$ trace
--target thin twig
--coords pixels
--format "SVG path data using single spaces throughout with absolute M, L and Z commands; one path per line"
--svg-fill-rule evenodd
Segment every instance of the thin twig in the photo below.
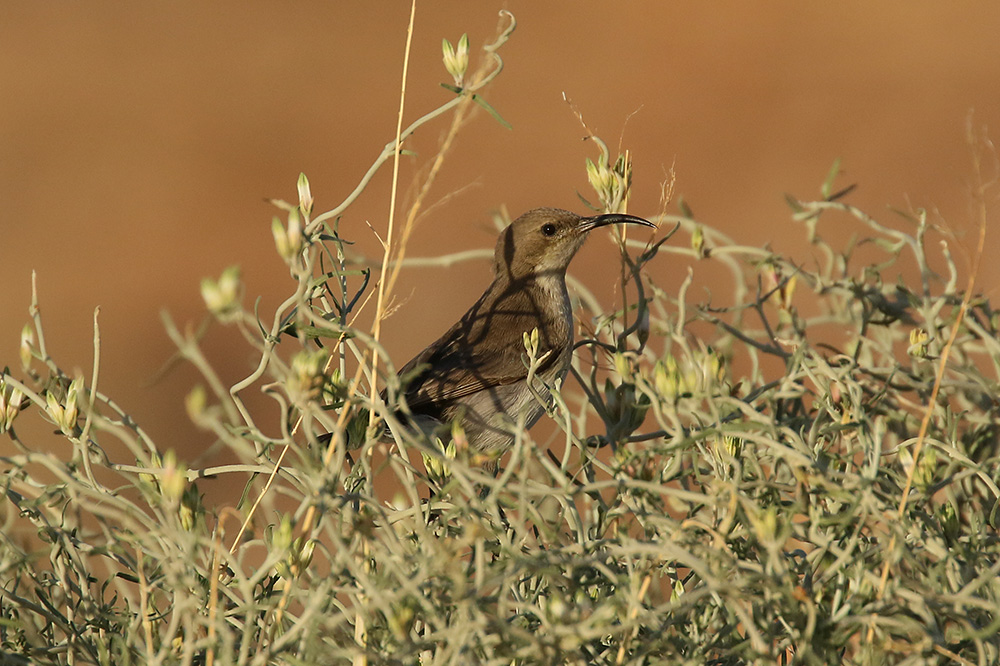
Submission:
M 85 471 L 88 479 L 95 488 L 101 488 L 94 476 L 90 460 L 90 450 L 89 435 L 93 421 L 100 364 L 100 350 L 101 344 L 98 318 L 100 311 L 100 307 L 96 307 L 94 313 L 94 356 L 92 377 L 90 389 L 88 393 L 88 401 L 84 426 L 79 437 L 79 443 Z
M 404 53 L 402 75 L 393 160 L 393 168 L 386 236 L 384 242 L 384 258 L 377 289 L 376 310 L 373 326 L 373 337 L 377 342 L 380 338 L 381 328 L 386 299 L 391 290 L 391 285 L 387 285 L 387 270 L 393 247 L 400 157 L 402 145 L 402 126 L 404 113 L 408 71 L 416 6 L 416 0 L 412 0 Z M 373 373 L 377 370 L 378 356 L 372 358 Z

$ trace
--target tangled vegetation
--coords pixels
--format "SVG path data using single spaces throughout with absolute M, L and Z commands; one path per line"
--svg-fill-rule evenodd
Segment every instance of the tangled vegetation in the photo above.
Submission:
M 278 255 L 289 267 L 289 295 L 267 322 L 244 304 L 238 269 L 201 285 L 210 316 L 259 353 L 259 364 L 237 385 L 224 387 L 193 333 L 166 322 L 180 352 L 205 378 L 188 396 L 187 412 L 241 462 L 210 469 L 188 469 L 164 442 L 154 442 L 113 398 L 63 371 L 47 351 L 37 306 L 23 336 L 20 362 L 0 380 L 4 530 L 0 556 L 0 647 L 7 662 L 27 664 L 807 664 L 996 664 L 1000 659 L 1000 543 L 997 536 L 1000 315 L 963 283 L 947 246 L 923 214 L 898 218 L 899 230 L 853 207 L 827 182 L 820 201 L 790 200 L 793 218 L 822 260 L 799 261 L 738 243 L 683 212 L 657 218 L 663 231 L 652 245 L 622 236 L 622 305 L 609 309 L 577 282 L 571 284 L 582 331 L 566 387 L 552 387 L 557 435 L 540 442 L 523 430 L 496 478 L 484 472 L 458 431 L 450 442 L 430 442 L 401 428 L 378 390 L 399 387 L 392 361 L 379 343 L 380 328 L 419 208 L 466 114 L 478 105 L 499 116 L 478 94 L 502 69 L 498 51 L 514 27 L 507 22 L 479 70 L 468 76 L 468 39 L 444 48 L 454 99 L 402 129 L 343 205 L 316 216 L 308 180 L 299 178 L 297 203 L 274 202 L 283 212 L 271 225 Z M 436 159 L 376 269 L 359 264 L 339 229 L 356 195 L 416 128 L 450 112 L 451 123 Z M 694 272 L 679 286 L 656 285 L 647 268 L 664 255 L 728 276 L 732 289 L 708 302 L 691 297 Z M 600 209 L 615 210 L 626 204 L 631 175 L 627 156 L 613 160 L 606 150 L 587 167 Z M 73 447 L 72 457 L 41 450 L 16 435 L 22 418 L 49 421 Z M 204 507 L 197 483 L 204 476 L 237 478 L 246 488 L 232 507 Z M 280 423 L 263 424 L 240 397 L 250 389 L 265 391 L 281 409 Z M 851 247 L 831 247 L 820 233 L 832 220 L 860 230 Z M 376 311 L 373 331 L 353 325 L 365 306 Z M 129 447 L 130 460 L 114 459 L 105 451 L 114 439 Z M 524 362 L 537 360 L 527 336 Z M 383 420 L 397 440 L 379 436 Z

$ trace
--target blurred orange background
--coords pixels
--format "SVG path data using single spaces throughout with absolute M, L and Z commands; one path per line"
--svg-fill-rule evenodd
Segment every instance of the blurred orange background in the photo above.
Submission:
M 100 389 L 117 398 L 163 449 L 175 448 L 191 459 L 212 440 L 187 422 L 182 399 L 199 377 L 185 365 L 153 381 L 174 350 L 159 318 L 164 308 L 182 325 L 204 318 L 198 282 L 232 264 L 242 265 L 249 304 L 259 295 L 264 319 L 294 289 L 270 238 L 271 196 L 294 200 L 298 172 L 309 175 L 318 213 L 335 206 L 351 191 L 395 130 L 409 2 L 313 2 L 290 3 L 5 3 L 0 12 L 0 170 L 0 196 L 4 213 L 0 260 L 0 363 L 16 367 L 19 333 L 28 319 L 31 271 L 35 269 L 49 351 L 66 371 L 91 375 L 93 310 L 101 306 L 102 357 Z M 417 230 L 409 255 L 426 256 L 494 245 L 490 213 L 504 206 L 513 215 L 543 204 L 585 212 L 576 192 L 588 194 L 583 158 L 597 154 L 563 97 L 565 92 L 597 135 L 632 152 L 635 174 L 630 213 L 659 214 L 660 183 L 674 164 L 677 190 L 700 220 L 749 245 L 770 245 L 805 262 L 813 255 L 782 196 L 815 197 L 835 157 L 843 160 L 840 184 L 859 183 L 848 200 L 895 226 L 903 226 L 886 207 L 930 209 L 932 221 L 969 231 L 970 152 L 964 138 L 970 109 L 977 125 L 1000 128 L 1000 3 L 964 2 L 707 3 L 703 2 L 551 3 L 510 0 L 504 3 L 422 2 L 417 7 L 406 102 L 408 122 L 449 99 L 440 41 L 470 34 L 474 66 L 483 44 L 493 40 L 502 7 L 515 14 L 519 27 L 501 52 L 507 67 L 485 94 L 513 130 L 480 112 L 461 134 L 429 199 L 439 204 Z M 408 270 L 397 293 L 406 301 L 386 323 L 382 341 L 400 364 L 436 337 L 483 291 L 491 276 L 487 262 L 457 268 Z M 380 253 L 371 227 L 385 233 L 391 169 L 385 167 L 345 217 L 340 228 L 368 256 Z M 227 382 L 246 376 L 256 355 L 233 331 L 214 327 L 205 348 Z M 597 290 L 610 295 L 618 273 L 612 247 L 603 239 L 586 247 L 572 269 Z M 447 120 L 422 129 L 408 146 L 419 154 L 403 160 L 401 196 L 434 151 Z M 997 283 L 1000 266 L 988 260 L 978 285 L 989 294 Z M 663 266 L 665 287 L 674 289 L 688 266 Z M 987 260 L 1000 246 L 995 234 L 987 238 Z

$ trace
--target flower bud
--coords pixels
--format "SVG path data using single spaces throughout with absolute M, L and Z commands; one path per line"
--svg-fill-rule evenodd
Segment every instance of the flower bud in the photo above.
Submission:
M 844 395 L 839 382 L 834 381 L 829 384 L 829 392 L 830 400 L 834 406 L 839 406 Z
M 695 225 L 691 235 L 691 248 L 701 257 L 705 257 L 704 249 L 705 243 L 703 226 L 699 224 L 700 225 Z
M 926 493 L 934 483 L 937 469 L 937 455 L 934 447 L 925 447 L 922 452 L 919 460 L 913 474 L 913 483 L 920 491 Z
M 174 451 L 170 450 L 164 455 L 163 466 L 164 470 L 160 480 L 160 486 L 165 499 L 169 502 L 174 503 L 180 502 L 188 485 L 187 478 L 187 470 L 186 466 L 178 462 Z
M 452 424 L 451 435 L 451 439 L 445 449 L 445 456 L 449 459 L 455 459 L 459 451 L 466 452 L 469 448 L 469 444 L 467 436 L 464 429 L 459 421 L 455 420 Z
M 716 438 L 711 441 L 710 450 L 716 465 L 717 472 L 724 478 L 728 480 L 731 476 L 732 470 L 730 463 L 741 458 L 743 446 L 743 439 L 732 435 L 724 435 L 720 438 Z
M 78 408 L 81 395 L 83 389 L 84 381 L 82 377 L 77 377 L 71 383 L 68 390 L 65 403 L 67 420 L 75 425 L 78 415 Z
M 444 485 L 452 475 L 450 461 L 455 459 L 457 455 L 457 446 L 453 437 L 447 446 L 438 438 L 436 441 L 442 455 L 421 453 L 425 468 L 431 480 L 440 485 Z M 453 427 L 453 433 L 463 440 L 467 439 L 464 430 L 456 423 Z
M 960 529 L 960 519 L 954 504 L 947 501 L 941 505 L 938 511 L 938 515 L 946 538 L 952 541 L 958 537 Z
M 792 303 L 798 277 L 797 275 L 791 275 L 779 292 L 781 297 L 781 306 L 783 310 L 790 310 L 792 307 Z
M 59 400 L 52 391 L 46 393 L 47 410 L 50 416 L 63 433 L 70 436 L 74 436 L 78 412 L 78 398 L 83 382 L 82 378 L 77 378 L 72 381 L 66 393 L 64 401 Z
M 754 510 L 748 513 L 752 527 L 759 541 L 766 546 L 773 546 L 779 534 L 779 524 L 777 510 L 773 505 L 759 510 Z
M 704 392 L 711 392 L 715 386 L 724 380 L 726 372 L 725 363 L 722 355 L 710 348 L 700 357 L 700 380 L 697 387 Z
M 909 337 L 910 344 L 907 350 L 908 354 L 916 358 L 927 358 L 928 354 L 928 347 L 929 335 L 923 328 L 916 328 L 910 330 Z
M 452 75 L 455 85 L 460 88 L 463 86 L 465 73 L 468 67 L 469 59 L 469 42 L 467 34 L 463 34 L 459 40 L 456 48 L 446 39 L 442 39 L 442 44 L 443 62 L 448 73 Z
M 265 543 L 272 551 L 284 551 L 290 548 L 294 539 L 293 535 L 294 531 L 291 519 L 288 515 L 283 515 L 275 530 L 273 525 L 269 526 L 264 533 Z
M 186 487 L 182 495 L 180 504 L 178 507 L 178 515 L 182 528 L 187 531 L 193 531 L 195 528 L 204 517 L 204 509 L 200 493 L 198 491 L 196 484 L 192 483 Z
M 237 318 L 240 310 L 241 274 L 239 266 L 229 266 L 224 270 L 218 281 L 203 277 L 201 284 L 201 294 L 208 310 L 221 321 L 231 321 Z
M 619 182 L 621 178 L 603 162 L 596 164 L 587 157 L 586 166 L 589 182 L 596 193 L 601 206 L 606 210 L 615 209 L 620 202 L 618 194 L 621 189 Z
M 18 415 L 23 397 L 23 393 L 19 389 L 8 387 L 4 381 L 0 378 L 0 433 L 4 433 L 10 429 L 15 418 Z
M 292 360 L 290 373 L 286 379 L 286 391 L 293 403 L 300 404 L 316 400 L 320 396 L 325 379 L 324 372 L 329 353 L 326 349 L 322 348 L 313 351 L 304 350 L 297 353 Z
M 615 386 L 610 379 L 606 379 L 605 386 L 605 397 L 606 427 L 608 427 L 608 437 L 615 441 L 619 441 L 632 434 L 642 423 L 650 405 L 648 397 L 643 394 L 636 395 L 635 385 L 625 383 Z
M 20 345 L 20 358 L 23 368 L 27 369 L 31 362 L 33 354 L 34 338 L 34 332 L 30 324 L 25 324 L 21 332 Z
M 290 548 L 286 563 L 288 569 L 288 573 L 293 577 L 297 577 L 301 575 L 311 562 L 316 544 L 315 540 L 300 537 L 295 538 Z
M 654 385 L 658 394 L 667 400 L 672 400 L 682 393 L 681 379 L 676 360 L 673 355 L 668 355 L 664 359 L 658 360 L 654 366 L 653 373 Z
M 291 263 L 299 254 L 303 246 L 303 233 L 298 209 L 291 209 L 288 214 L 288 224 L 287 229 L 276 216 L 272 220 L 272 233 L 278 253 L 286 263 Z
M 299 200 L 299 208 L 303 216 L 307 219 L 310 217 L 313 207 L 314 201 L 308 179 L 304 173 L 300 173 L 297 183 L 297 188 Z
M 628 149 L 624 154 L 620 154 L 617 159 L 613 168 L 613 172 L 619 176 L 626 191 L 631 186 L 632 178 L 632 165 Z
M 185 407 L 188 415 L 192 422 L 197 423 L 199 422 L 205 411 L 207 403 L 207 394 L 205 388 L 201 385 L 196 385 L 188 394 L 185 399 Z
M 630 382 L 632 381 L 632 368 L 629 360 L 623 353 L 615 353 L 612 358 L 615 369 L 616 372 L 623 381 Z
M 529 332 L 524 332 L 522 335 L 522 339 L 523 345 L 530 359 L 537 359 L 539 340 L 539 329 L 536 327 Z
M 685 592 L 685 587 L 682 579 L 678 578 L 674 583 L 673 588 L 671 593 L 670 602 L 677 602 L 680 598 Z
M 138 476 L 140 482 L 140 486 L 145 490 L 159 490 L 160 487 L 157 475 L 140 472 Z M 163 464 L 159 454 L 154 451 L 150 456 L 149 467 L 162 467 Z

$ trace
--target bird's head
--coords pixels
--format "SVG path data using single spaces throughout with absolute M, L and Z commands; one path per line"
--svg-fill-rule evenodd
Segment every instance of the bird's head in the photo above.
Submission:
M 597 227 L 621 223 L 632 223 L 655 227 L 653 223 L 635 216 L 624 214 L 605 214 L 589 217 L 582 217 L 571 212 L 554 208 L 538 208 L 522 214 L 501 232 L 495 251 L 495 269 L 498 276 L 504 275 L 513 280 L 545 274 L 564 274 L 570 262 L 585 240 L 589 232 Z

